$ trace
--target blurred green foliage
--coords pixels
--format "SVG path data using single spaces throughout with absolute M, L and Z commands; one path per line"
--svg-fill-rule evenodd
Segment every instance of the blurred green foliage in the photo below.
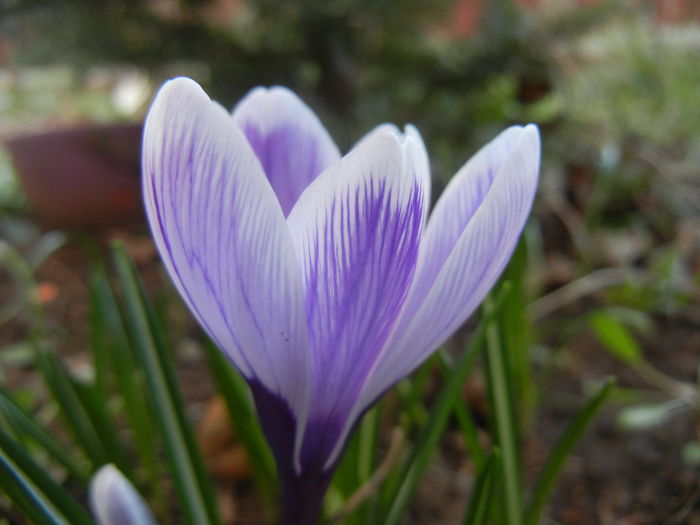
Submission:
M 488 1 L 476 36 L 455 35 L 451 28 L 453 2 L 449 0 L 426 2 L 415 0 L 386 1 L 304 0 L 234 2 L 236 9 L 217 11 L 225 2 L 186 0 L 167 2 L 145 2 L 133 0 L 15 0 L 1 12 L 0 27 L 17 45 L 12 60 L 18 65 L 68 63 L 84 71 L 96 64 L 114 64 L 143 68 L 156 80 L 186 73 L 202 83 L 212 97 L 229 107 L 254 85 L 284 84 L 301 93 L 304 98 L 321 102 L 315 105 L 345 149 L 370 127 L 383 121 L 411 122 L 423 129 L 432 150 L 447 161 L 446 179 L 477 145 L 519 115 L 520 98 L 529 88 L 548 85 L 548 72 L 526 14 L 511 0 Z
M 501 472 L 522 435 L 527 435 L 534 411 L 551 400 L 539 393 L 552 370 L 566 367 L 565 355 L 584 334 L 637 373 L 665 396 L 663 402 L 636 394 L 619 418 L 625 428 L 645 429 L 698 408 L 698 394 L 688 395 L 687 386 L 653 369 L 646 347 L 661 340 L 662 323 L 697 299 L 700 285 L 700 110 L 696 93 L 700 80 L 700 25 L 668 26 L 655 24 L 647 11 L 632 2 L 603 1 L 582 9 L 549 8 L 537 13 L 520 8 L 514 0 L 489 0 L 474 34 L 454 32 L 452 0 L 271 0 L 220 2 L 201 0 L 0 0 L 0 42 L 11 42 L 7 63 L 14 76 L 14 89 L 0 91 L 1 108 L 22 107 L 24 116 L 61 113 L 73 119 L 112 120 L 143 116 L 144 104 L 132 116 L 115 109 L 109 94 L 91 91 L 95 68 L 135 71 L 149 79 L 151 91 L 167 78 L 182 74 L 196 78 L 214 99 L 229 107 L 254 85 L 285 84 L 298 92 L 317 111 L 345 151 L 372 126 L 384 121 L 416 123 L 432 155 L 435 196 L 469 155 L 508 124 L 534 121 L 541 126 L 544 147 L 542 181 L 536 212 L 538 216 L 507 274 L 515 286 L 501 313 L 492 352 L 508 347 L 505 366 L 491 371 L 491 381 L 506 377 L 515 406 L 514 432 L 499 437 L 491 451 L 480 450 L 476 428 L 464 404 L 454 403 L 453 411 L 474 461 L 483 494 L 503 495 Z M 378 461 L 375 447 L 381 418 L 374 412 L 361 429 L 329 498 L 338 500 L 332 511 L 339 511 L 361 481 L 366 481 Z M 430 364 L 410 382 L 399 387 L 411 433 L 432 415 L 425 404 Z M 566 435 L 543 474 L 527 520 L 535 520 L 573 441 Z M 20 193 L 2 161 L 0 173 L 0 232 L 7 231 L 5 217 L 17 213 Z M 395 472 L 385 484 L 405 494 L 398 504 L 402 511 L 418 474 L 401 479 Z M 391 505 L 374 496 L 352 517 L 360 522 Z M 16 294 L 1 313 L 8 317 L 26 305 L 29 295 Z M 690 441 L 682 453 L 689 464 L 698 464 L 698 444 Z M 476 490 L 468 515 L 478 523 L 481 498 Z M 437 437 L 426 436 L 426 459 Z M 595 402 L 581 413 L 587 417 L 599 408 Z M 520 485 L 510 491 L 509 497 L 518 499 Z M 450 373 L 449 360 L 443 361 L 444 375 Z

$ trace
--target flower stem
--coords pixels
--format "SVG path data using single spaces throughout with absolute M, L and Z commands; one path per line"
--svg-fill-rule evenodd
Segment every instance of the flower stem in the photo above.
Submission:
M 282 504 L 280 525 L 316 525 L 322 510 L 323 499 L 331 479 L 331 475 L 317 476 L 305 476 L 291 480 L 282 481 Z

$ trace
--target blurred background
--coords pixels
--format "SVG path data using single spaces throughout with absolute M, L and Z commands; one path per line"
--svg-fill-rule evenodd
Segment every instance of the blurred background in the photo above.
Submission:
M 182 74 L 196 79 L 214 99 L 231 108 L 252 86 L 281 84 L 292 88 L 317 112 L 344 152 L 365 132 L 381 122 L 412 123 L 421 131 L 431 157 L 435 198 L 459 167 L 481 146 L 509 124 L 536 122 L 543 137 L 543 164 L 538 199 L 515 265 L 522 269 L 526 316 L 513 326 L 518 354 L 514 357 L 527 463 L 533 470 L 596 379 L 614 374 L 621 388 L 569 463 L 552 505 L 552 523 L 579 524 L 700 523 L 700 425 L 697 388 L 700 345 L 700 0 L 257 0 L 0 0 L 0 321 L 0 370 L 9 387 L 32 389 L 26 341 L 35 326 L 35 306 L 41 306 L 48 333 L 75 370 L 89 366 L 82 357 L 88 340 L 85 245 L 122 237 L 152 290 L 162 290 L 164 281 L 144 221 L 139 192 L 140 127 L 155 90 L 167 79 Z M 460 498 L 460 472 L 470 469 L 460 444 L 446 437 L 444 458 L 431 469 L 431 487 L 443 487 L 444 501 L 422 492 L 416 500 L 412 523 L 450 523 L 451 501 Z M 182 374 L 193 379 L 183 384 L 195 418 L 204 421 L 212 408 L 202 365 L 185 341 L 178 349 Z M 464 397 L 477 417 L 485 402 L 478 375 L 466 387 Z M 246 476 L 233 467 L 216 475 L 230 483 Z

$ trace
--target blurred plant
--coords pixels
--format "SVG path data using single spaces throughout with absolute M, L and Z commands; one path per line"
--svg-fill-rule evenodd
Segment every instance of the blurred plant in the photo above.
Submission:
M 155 2 L 66 0 L 16 0 L 0 11 L 0 25 L 12 44 L 11 62 L 20 69 L 29 65 L 67 63 L 87 73 L 94 64 L 127 64 L 149 74 L 157 86 L 161 80 L 181 73 L 197 79 L 215 99 L 229 106 L 254 85 L 288 85 L 308 99 L 319 98 L 324 104 L 322 113 L 332 132 L 346 146 L 374 123 L 401 120 L 419 125 L 435 149 L 444 182 L 464 156 L 465 149 L 472 150 L 513 121 L 531 120 L 524 110 L 548 89 L 548 71 L 538 50 L 546 45 L 531 28 L 530 19 L 510 0 L 489 1 L 477 34 L 469 37 L 451 33 L 454 0 L 427 2 L 408 0 L 396 2 L 293 0 L 280 3 L 272 0 L 229 2 L 197 0 Z
M 650 385 L 663 395 L 665 399 L 661 402 L 649 400 L 658 397 L 652 393 L 638 393 L 632 397 L 632 401 L 618 412 L 618 424 L 627 431 L 644 431 L 662 425 L 672 418 L 682 414 L 693 413 L 696 419 L 700 414 L 700 390 L 697 384 L 678 380 L 667 375 L 651 364 L 646 358 L 635 334 L 649 332 L 652 328 L 652 323 L 648 314 L 637 310 L 609 307 L 589 313 L 587 320 L 590 327 L 605 349 L 616 358 L 634 370 Z M 683 452 L 691 465 L 693 460 L 690 452 Z M 692 442 L 686 445 L 686 449 L 690 451 L 693 446 Z
M 24 211 L 24 199 L 17 180 L 12 171 L 9 157 L 4 151 L 0 150 L 0 221 L 4 222 L 7 215 L 16 215 Z
M 173 496 L 164 492 L 162 479 L 172 477 L 178 507 L 186 524 L 219 523 L 210 481 L 204 471 L 173 373 L 174 362 L 159 316 L 150 304 L 134 268 L 121 246 L 115 248 L 114 256 L 119 294 L 115 295 L 104 270 L 97 265 L 91 283 L 92 375 L 78 377 L 51 351 L 46 340 L 38 336 L 33 341 L 36 364 L 47 387 L 49 398 L 41 401 L 43 414 L 55 414 L 38 420 L 33 416 L 35 399 L 28 406 L 23 392 L 0 388 L 0 484 L 20 511 L 36 523 L 92 524 L 73 494 L 83 494 L 92 475 L 104 464 L 113 463 L 140 489 L 159 520 L 167 524 Z M 505 285 L 495 294 L 467 349 L 455 360 L 444 354 L 442 361 L 444 383 L 427 413 L 422 411 L 427 395 L 426 375 L 436 367 L 434 359 L 417 372 L 416 380 L 404 383 L 401 391 L 402 414 L 394 428 L 388 451 L 380 463 L 378 452 L 384 444 L 380 429 L 395 416 L 391 399 L 367 413 L 333 479 L 326 504 L 331 522 L 397 524 L 403 517 L 451 416 L 457 419 L 477 469 L 474 488 L 465 511 L 465 523 L 536 524 L 567 455 L 612 389 L 607 382 L 590 400 L 558 441 L 526 505 L 520 472 L 522 457 L 516 411 L 517 402 L 512 395 L 513 370 L 506 365 L 511 353 L 502 335 L 508 322 L 500 313 L 509 299 L 511 286 Z M 242 380 L 214 347 L 210 346 L 211 370 L 231 406 L 233 419 L 248 454 L 262 498 L 273 493 L 275 474 L 265 442 L 255 417 L 249 393 L 241 388 Z M 475 426 L 462 400 L 461 387 L 481 351 L 486 351 L 489 364 L 488 389 L 492 401 L 493 449 L 486 449 L 475 437 Z M 56 412 L 71 438 L 68 443 L 57 431 Z M 411 445 L 404 441 L 408 435 L 415 435 Z M 497 501 L 506 501 L 506 507 L 493 505 Z
M 10 294 L 0 302 L 0 326 L 4 325 L 13 319 L 17 314 L 26 309 L 36 314 L 41 293 L 33 278 L 34 273 L 48 257 L 66 242 L 66 236 L 61 232 L 55 231 L 42 233 L 31 223 L 16 217 L 9 219 L 0 217 L 0 231 L 5 239 L 0 239 L 0 266 L 6 273 L 9 278 L 8 289 L 14 290 L 14 294 Z
M 700 134 L 694 123 L 698 109 L 694 99 L 700 77 L 695 64 L 700 47 L 697 24 L 667 26 L 656 24 L 645 12 L 619 3 L 594 24 L 572 36 L 565 28 L 552 38 L 551 56 L 554 106 L 559 107 L 559 140 L 553 142 L 557 164 L 544 169 L 545 204 L 563 224 L 574 249 L 567 249 L 569 283 L 534 302 L 532 310 L 536 318 L 550 317 L 557 331 L 557 345 L 566 347 L 567 341 L 584 331 L 592 331 L 602 348 L 639 374 L 656 391 L 648 395 L 636 395 L 620 413 L 620 423 L 626 428 L 649 429 L 683 413 L 695 416 L 698 393 L 692 383 L 665 375 L 647 359 L 637 339 L 662 339 L 659 326 L 666 317 L 681 314 L 699 296 L 695 275 L 698 235 L 700 220 L 697 146 Z M 544 28 L 552 24 L 560 15 L 554 14 L 540 21 Z M 554 315 L 558 309 L 584 316 Z M 665 399 L 658 403 L 659 391 Z
M 139 486 L 146 488 L 145 493 L 161 515 L 165 504 L 161 478 L 165 467 L 158 457 L 159 450 L 163 450 L 178 493 L 181 510 L 191 523 L 218 523 L 212 489 L 195 446 L 191 428 L 184 418 L 184 405 L 174 379 L 172 364 L 165 348 L 166 339 L 155 313 L 143 296 L 143 292 L 123 251 L 117 251 L 115 257 L 123 294 L 121 301 L 115 298 L 103 270 L 96 269 L 91 286 L 92 310 L 91 320 L 93 377 L 78 377 L 68 369 L 50 348 L 48 339 L 39 331 L 32 338 L 35 364 L 43 378 L 50 396 L 72 438 L 72 444 L 67 446 L 54 437 L 55 420 L 38 424 L 20 400 L 19 392 L 1 391 L 3 470 L 2 484 L 18 508 L 37 523 L 92 523 L 74 499 L 46 474 L 53 471 L 65 484 L 78 483 L 84 487 L 91 473 L 104 464 L 113 463 Z M 117 420 L 128 422 L 128 432 Z M 130 458 L 133 453 L 137 459 L 136 468 Z M 129 445 L 126 439 L 127 434 L 131 436 Z
M 700 31 L 697 25 L 671 26 L 656 25 L 639 10 L 625 9 L 576 38 L 563 39 L 554 47 L 553 56 L 558 72 L 555 76 L 570 125 L 582 127 L 578 134 L 588 147 L 600 152 L 601 163 L 586 210 L 587 218 L 595 224 L 605 221 L 618 225 L 641 219 L 652 222 L 649 227 L 664 231 L 672 230 L 674 216 L 698 216 L 698 173 L 700 134 L 694 123 L 699 117 L 695 96 L 700 74 L 694 65 L 700 50 Z M 663 214 L 671 212 L 671 219 Z

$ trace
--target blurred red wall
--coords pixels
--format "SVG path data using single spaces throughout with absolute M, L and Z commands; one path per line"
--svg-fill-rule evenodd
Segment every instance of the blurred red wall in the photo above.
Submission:
M 646 8 L 653 14 L 655 22 L 661 24 L 680 24 L 692 22 L 700 22 L 700 0 L 637 0 L 633 2 L 641 8 Z M 452 36 L 461 37 L 473 36 L 477 31 L 479 22 L 481 18 L 484 6 L 488 0 L 456 0 L 448 31 Z M 535 10 L 546 9 L 551 0 L 515 0 L 521 8 Z M 600 3 L 606 0 L 571 0 L 582 8 Z

